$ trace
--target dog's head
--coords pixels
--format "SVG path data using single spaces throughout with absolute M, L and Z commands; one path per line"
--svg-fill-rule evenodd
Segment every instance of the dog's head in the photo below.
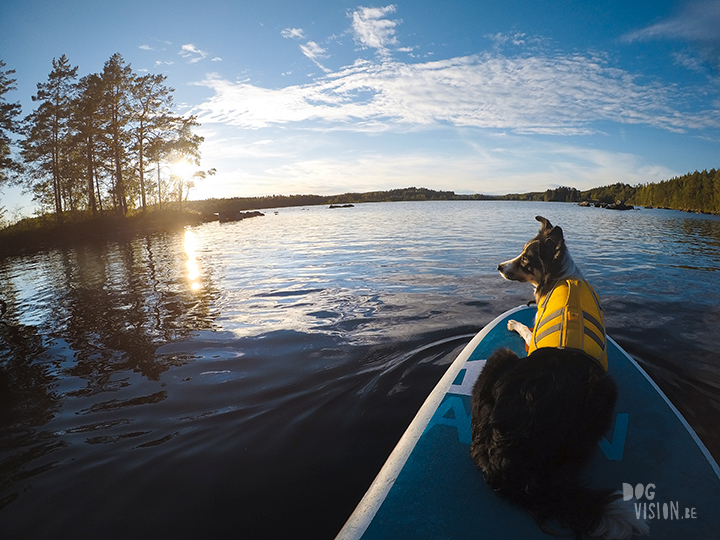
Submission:
M 542 224 L 541 228 L 536 237 L 526 243 L 520 255 L 513 259 L 499 264 L 497 269 L 505 279 L 531 283 L 541 290 L 554 280 L 558 278 L 563 269 L 567 253 L 562 228 L 553 226 L 545 217 L 536 216 L 536 220 Z

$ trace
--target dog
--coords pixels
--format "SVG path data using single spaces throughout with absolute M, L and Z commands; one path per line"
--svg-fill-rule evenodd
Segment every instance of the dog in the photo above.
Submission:
M 596 451 L 598 441 L 611 427 L 618 388 L 607 370 L 606 340 L 602 310 L 597 296 L 573 261 L 566 247 L 562 229 L 554 226 L 545 218 L 536 216 L 541 225 L 540 233 L 525 245 L 520 255 L 499 265 L 497 269 L 505 279 L 530 283 L 535 287 L 534 298 L 539 307 L 534 331 L 511 319 L 507 329 L 520 333 L 526 343 L 529 355 L 522 359 L 509 349 L 499 349 L 491 355 L 473 387 L 471 456 L 489 484 L 497 494 L 523 507 L 531 513 L 543 531 L 554 534 L 556 525 L 571 529 L 577 540 L 585 534 L 615 540 L 648 533 L 648 525 L 636 518 L 632 508 L 621 500 L 622 494 L 612 489 L 590 489 L 581 484 L 579 476 Z

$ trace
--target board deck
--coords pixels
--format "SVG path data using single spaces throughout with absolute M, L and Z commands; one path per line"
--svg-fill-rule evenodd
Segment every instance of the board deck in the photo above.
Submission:
M 382 539 L 531 539 L 546 540 L 549 536 L 543 533 L 528 513 L 495 495 L 470 458 L 470 404 L 472 387 L 488 356 L 499 347 L 508 347 L 521 356 L 526 355 L 522 337 L 506 329 L 507 321 L 512 318 L 532 327 L 536 309 L 522 306 L 504 313 L 487 325 L 463 350 L 426 400 L 362 500 L 335 540 Z M 720 539 L 720 469 L 704 445 L 682 416 L 642 368 L 613 340 L 608 337 L 608 366 L 619 388 L 614 425 L 599 444 L 599 449 L 586 474 L 589 486 L 618 489 L 634 506 L 635 512 L 649 523 L 651 538 L 656 540 L 685 538 Z

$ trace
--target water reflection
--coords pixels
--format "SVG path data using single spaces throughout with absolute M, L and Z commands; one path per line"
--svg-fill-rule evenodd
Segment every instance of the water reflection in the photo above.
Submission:
M 131 242 L 89 244 L 72 249 L 58 250 L 20 260 L 0 261 L 0 297 L 8 303 L 8 311 L 0 328 L 0 508 L 12 502 L 28 487 L 30 479 L 56 466 L 57 460 L 50 455 L 68 446 L 146 436 L 139 444 L 153 443 L 152 429 L 140 430 L 131 427 L 134 421 L 127 411 L 149 403 L 157 403 L 167 398 L 167 393 L 158 386 L 161 374 L 192 359 L 192 355 L 154 355 L 158 345 L 189 336 L 192 331 L 212 329 L 215 316 L 214 305 L 217 292 L 209 276 L 201 276 L 205 286 L 194 291 L 188 289 L 186 261 L 182 254 L 183 239 L 179 233 L 135 239 Z M 193 283 L 199 284 L 201 277 L 196 263 Z M 191 236 L 185 236 L 185 246 L 192 246 Z M 17 268 L 32 268 L 29 275 Z
M 31 475 L 54 466 L 54 460 L 46 461 L 41 469 L 28 466 L 33 462 L 44 461 L 46 456 L 65 444 L 39 428 L 55 417 L 62 405 L 54 386 L 56 379 L 52 364 L 53 359 L 48 353 L 48 348 L 36 328 L 17 324 L 13 321 L 0 327 L 0 509 L 14 500 L 20 495 L 19 489 L 6 491 L 20 474 Z
M 211 328 L 213 317 L 212 312 L 213 286 L 207 287 L 198 295 L 189 293 L 184 278 L 177 270 L 184 262 L 174 245 L 177 240 L 171 237 L 141 238 L 131 243 L 82 248 L 62 252 L 62 283 L 57 284 L 58 293 L 53 300 L 55 317 L 53 335 L 66 340 L 77 357 L 72 375 L 88 380 L 88 392 L 103 391 L 104 382 L 115 371 L 134 370 L 153 380 L 170 367 L 155 357 L 153 352 L 159 344 L 184 337 L 191 331 Z
M 184 248 L 188 258 L 187 264 L 188 272 L 187 278 L 190 283 L 190 287 L 193 291 L 197 291 L 202 287 L 198 280 L 200 276 L 200 272 L 196 258 L 197 246 L 197 238 L 191 229 L 187 229 L 185 233 L 184 242 Z

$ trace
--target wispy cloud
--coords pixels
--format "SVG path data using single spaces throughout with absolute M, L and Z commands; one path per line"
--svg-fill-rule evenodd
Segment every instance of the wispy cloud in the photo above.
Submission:
M 338 128 L 362 131 L 369 129 L 406 129 L 410 126 L 450 125 L 509 130 L 518 133 L 561 135 L 589 134 L 598 131 L 594 122 L 610 121 L 625 124 L 642 124 L 676 132 L 720 126 L 720 111 L 708 106 L 708 110 L 691 112 L 680 110 L 677 90 L 656 84 L 639 84 L 631 73 L 609 66 L 596 56 L 579 54 L 522 56 L 510 57 L 496 52 L 431 62 L 410 64 L 385 59 L 381 62 L 361 61 L 307 84 L 272 89 L 210 77 L 202 83 L 215 91 L 215 95 L 198 109 L 203 122 L 221 122 L 251 128 L 313 120 L 333 124 Z
M 525 33 L 519 32 L 514 32 L 509 34 L 507 33 L 499 33 L 485 36 L 493 41 L 497 45 L 501 45 L 512 44 L 517 46 L 521 46 L 526 44 L 527 36 Z
M 319 59 L 327 58 L 326 50 L 314 41 L 307 41 L 307 43 L 300 45 L 300 49 L 303 55 L 305 56 L 326 73 L 332 71 L 320 63 Z M 299 28 L 287 28 L 281 31 L 281 34 L 283 38 L 297 40 L 306 39 L 306 36 L 303 30 Z
M 207 57 L 208 53 L 199 49 L 192 44 L 186 44 L 182 46 L 180 51 L 178 54 L 184 58 L 190 63 L 196 63 L 202 60 Z
M 228 170 L 217 175 L 245 194 L 264 194 L 277 191 L 324 193 L 415 185 L 497 193 L 571 185 L 584 189 L 621 179 L 630 183 L 656 181 L 678 174 L 654 156 L 641 157 L 630 150 L 614 151 L 626 132 L 648 134 L 652 130 L 630 130 L 631 125 L 701 137 L 720 132 L 720 110 L 715 89 L 672 84 L 619 68 L 609 53 L 562 51 L 548 39 L 525 32 L 494 33 L 486 36 L 493 44 L 486 52 L 431 61 L 420 61 L 411 53 L 416 49 L 400 42 L 395 4 L 382 7 L 360 7 L 348 11 L 343 33 L 318 39 L 302 28 L 288 27 L 279 32 L 326 73 L 302 83 L 273 87 L 209 74 L 200 84 L 211 89 L 213 96 L 189 112 L 198 115 L 203 128 L 223 135 L 206 137 L 203 156 Z M 704 23 L 692 23 L 688 8 L 674 17 L 623 37 L 624 42 L 657 39 L 712 40 Z M 344 41 L 353 40 L 359 59 L 332 72 L 323 65 Z M 702 67 L 686 43 L 672 51 L 674 63 L 700 72 Z M 312 131 L 312 136 L 297 136 Z
M 356 42 L 364 48 L 374 48 L 380 56 L 385 56 L 389 53 L 388 47 L 398 43 L 395 33 L 395 27 L 399 24 L 400 20 L 391 20 L 384 17 L 396 11 L 396 5 L 389 5 L 382 8 L 375 8 L 361 7 L 357 10 L 351 13 L 353 35 Z
M 685 4 L 683 8 L 675 15 L 671 17 L 644 28 L 630 32 L 622 36 L 620 40 L 627 43 L 663 40 L 678 41 L 688 43 L 694 50 L 696 58 L 692 58 L 687 52 L 672 54 L 676 63 L 696 72 L 706 72 L 706 66 L 713 66 L 715 73 L 715 77 L 711 77 L 717 82 L 717 74 L 720 70 L 720 0 L 700 0 Z
M 507 33 L 502 32 L 484 36 L 492 41 L 495 50 L 508 50 L 510 47 L 521 48 L 527 52 L 532 50 L 541 51 L 547 49 L 548 40 L 543 37 L 535 35 L 529 35 L 524 32 L 513 32 Z
M 227 171 L 218 166 L 220 176 L 240 193 L 256 195 L 271 193 L 280 185 L 286 193 L 337 193 L 345 191 L 385 189 L 414 185 L 470 192 L 504 193 L 546 189 L 568 184 L 583 189 L 604 185 L 612 179 L 622 178 L 632 184 L 671 177 L 678 173 L 629 153 L 616 152 L 570 144 L 564 140 L 508 135 L 470 133 L 462 129 L 463 136 L 450 146 L 438 144 L 444 137 L 418 131 L 404 134 L 410 140 L 403 148 L 383 143 L 395 140 L 392 134 L 379 134 L 357 140 L 352 150 L 337 151 L 336 137 L 329 133 L 318 133 L 316 137 L 297 137 L 283 128 L 273 133 L 274 140 L 253 141 L 252 134 L 245 130 L 233 131 L 224 126 L 220 131 L 235 134 L 227 138 L 206 135 L 203 156 L 219 165 L 227 160 Z M 227 196 L 227 192 L 216 192 L 203 196 Z
M 319 61 L 320 58 L 327 58 L 326 50 L 321 47 L 313 41 L 309 41 L 304 45 L 300 45 L 300 48 L 303 54 L 325 72 L 329 73 L 331 70 L 322 65 Z
M 671 55 L 675 63 L 687 69 L 687 70 L 699 73 L 704 73 L 706 68 L 703 62 L 695 56 L 690 55 L 686 52 L 673 52 Z
M 302 29 L 298 28 L 286 28 L 280 32 L 283 38 L 290 39 L 305 39 L 305 35 Z
M 642 29 L 631 32 L 623 36 L 623 40 L 628 42 L 661 39 L 679 39 L 693 41 L 720 42 L 720 0 L 702 0 L 686 4 L 684 8 L 676 15 Z

